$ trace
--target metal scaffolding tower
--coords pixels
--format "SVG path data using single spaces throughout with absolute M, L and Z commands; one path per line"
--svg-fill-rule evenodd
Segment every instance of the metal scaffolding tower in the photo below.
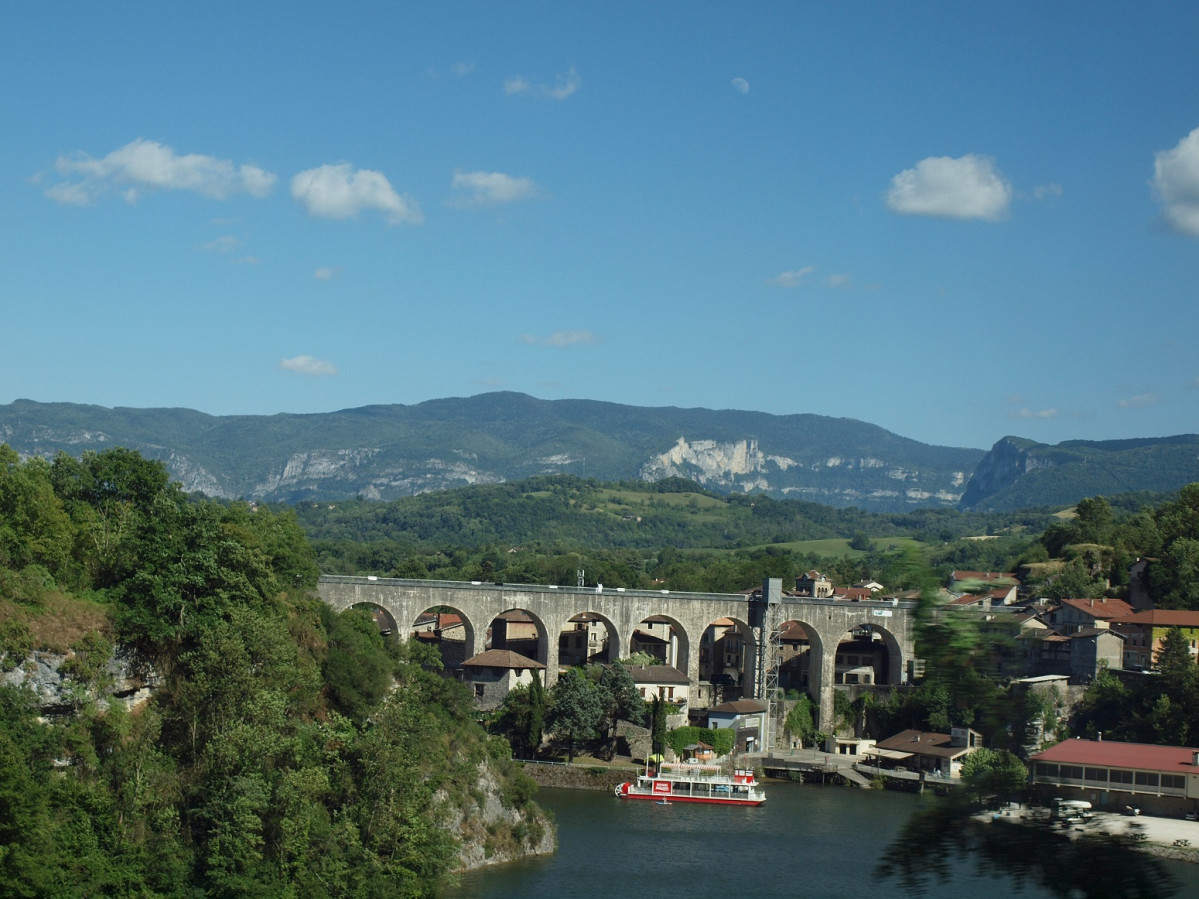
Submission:
M 761 736 L 762 748 L 768 750 L 774 748 L 775 735 L 779 728 L 778 717 L 780 705 L 778 678 L 781 661 L 782 593 L 781 579 L 771 578 L 763 581 L 760 593 L 752 596 L 750 606 L 750 622 L 757 648 L 757 662 L 755 682 L 755 697 L 766 705 L 766 722 L 765 731 Z

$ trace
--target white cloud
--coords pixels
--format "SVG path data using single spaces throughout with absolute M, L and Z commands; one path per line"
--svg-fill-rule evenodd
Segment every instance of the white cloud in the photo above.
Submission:
M 1054 183 L 1034 187 L 1031 193 L 1032 199 L 1039 201 L 1051 197 L 1059 197 L 1063 195 L 1063 189 L 1061 185 Z
M 536 195 L 537 187 L 531 179 L 511 176 L 500 172 L 455 172 L 451 184 L 451 189 L 462 192 L 451 201 L 457 206 L 475 206 L 503 204 L 522 200 Z
M 222 253 L 227 253 L 242 245 L 242 241 L 234 235 L 225 235 L 200 245 L 200 249 L 208 251 Z
M 279 368 L 283 370 L 311 376 L 329 376 L 338 374 L 336 366 L 329 362 L 307 355 L 301 355 L 279 361 Z
M 1121 408 L 1127 408 L 1131 409 L 1144 408 L 1154 405 L 1158 402 L 1158 395 L 1151 393 L 1143 393 L 1118 400 L 1117 405 Z
M 1186 235 L 1199 237 L 1199 128 L 1195 128 L 1173 148 L 1155 153 L 1153 190 L 1162 203 L 1164 218 L 1171 228 Z
M 473 73 L 476 67 L 474 63 L 459 62 L 452 65 L 450 71 L 457 76 L 462 77 Z
M 512 76 L 505 80 L 504 85 L 504 92 L 509 95 L 526 93 L 532 91 L 532 86 L 530 82 L 522 76 Z
M 213 199 L 221 199 L 243 193 L 260 198 L 269 193 L 277 179 L 275 175 L 253 165 L 236 165 L 231 161 L 198 154 L 177 155 L 172 148 L 160 143 L 139 138 L 98 160 L 82 152 L 58 158 L 55 166 L 60 175 L 73 179 L 56 184 L 46 191 L 47 197 L 64 204 L 85 205 L 107 193 L 117 191 L 130 203 L 139 199 L 143 192 L 155 190 L 188 190 Z
M 1055 408 L 1049 408 L 1041 410 L 1031 410 L 1028 408 L 1022 408 L 1010 414 L 1010 417 L 1020 419 L 1051 419 L 1057 417 L 1059 411 Z
M 749 93 L 750 89 L 749 81 L 742 77 L 736 77 L 732 79 L 731 84 L 735 90 L 744 95 Z
M 311 215 L 336 219 L 354 218 L 361 210 L 377 210 L 384 213 L 391 224 L 403 223 L 420 224 L 424 219 L 419 206 L 413 198 L 397 193 L 383 173 L 366 169 L 354 170 L 347 162 L 334 165 L 325 165 L 301 172 L 291 179 L 291 194 L 294 199 L 304 205 Z
M 523 76 L 517 75 L 507 78 L 504 83 L 504 92 L 509 95 L 526 94 L 560 100 L 568 98 L 576 92 L 581 85 L 581 81 L 575 68 L 571 67 L 566 74 L 557 76 L 553 85 L 541 84 L 534 84 Z
M 815 266 L 806 266 L 797 270 L 785 271 L 771 279 L 767 283 L 772 286 L 778 286 L 790 288 L 797 287 L 807 275 L 811 274 L 815 270 Z
M 587 330 L 563 330 L 553 332 L 543 338 L 539 338 L 531 334 L 523 334 L 518 337 L 519 342 L 529 345 L 536 345 L 560 348 L 578 344 L 594 344 L 599 342 L 599 338 L 594 332 Z
M 321 281 L 329 281 L 334 279 L 338 276 L 340 269 L 329 267 L 319 267 L 314 272 L 314 279 Z
M 851 287 L 851 276 L 843 274 L 835 274 L 827 276 L 824 280 L 825 287 L 837 289 L 845 289 Z
M 920 161 L 915 168 L 905 170 L 894 176 L 885 200 L 890 209 L 898 214 L 930 216 L 957 219 L 981 219 L 995 221 L 1004 217 L 1010 205 L 1013 189 L 996 169 L 993 158 L 972 154 L 958 158 L 930 157 Z

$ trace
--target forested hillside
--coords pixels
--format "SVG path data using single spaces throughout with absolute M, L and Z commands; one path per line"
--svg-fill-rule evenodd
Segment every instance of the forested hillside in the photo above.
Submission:
M 438 676 L 439 660 L 415 648 L 386 644 L 365 613 L 334 614 L 311 597 L 318 567 L 293 514 L 189 499 L 160 466 L 124 449 L 21 463 L 11 449 L 0 445 L 0 667 L 11 676 L 36 649 L 64 653 L 65 708 L 46 724 L 29 691 L 0 687 L 0 885 L 7 896 L 140 895 L 404 896 L 434 894 L 458 864 L 457 834 L 443 826 L 451 811 L 461 812 L 491 853 L 512 854 L 543 843 L 547 825 L 528 802 L 528 786 L 507 768 L 508 746 L 481 733 L 460 684 Z M 154 689 L 150 701 L 130 709 L 108 698 L 109 661 L 116 645 Z M 482 770 L 497 770 L 502 794 L 518 814 L 511 825 L 486 827 L 475 818 Z
M 589 580 L 615 586 L 734 591 L 756 584 L 766 575 L 789 579 L 813 566 L 832 572 L 844 585 L 897 565 L 896 549 L 914 545 L 927 547 L 932 565 L 993 569 L 1009 562 L 1055 519 L 1049 510 L 983 515 L 940 509 L 884 515 L 762 496 L 719 495 L 682 479 L 611 484 L 566 475 L 432 493 L 382 503 L 363 500 L 296 504 L 297 521 L 313 541 L 322 572 L 422 578 L 573 584 L 581 567 Z M 994 541 L 961 540 L 983 534 L 995 535 Z M 885 583 L 897 587 L 903 580 L 897 572 Z

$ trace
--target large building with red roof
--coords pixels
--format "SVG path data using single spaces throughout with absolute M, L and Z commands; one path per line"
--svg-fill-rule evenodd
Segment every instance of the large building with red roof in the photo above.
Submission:
M 1199 749 L 1097 740 L 1070 739 L 1030 757 L 1032 783 L 1046 787 L 1062 797 L 1090 801 L 1095 807 L 1118 811 L 1130 807 L 1140 808 L 1154 814 L 1175 815 L 1199 811 Z
M 1124 653 L 1124 668 L 1146 670 L 1153 668 L 1165 637 L 1170 628 L 1178 626 L 1189 646 L 1193 658 L 1199 657 L 1199 611 L 1153 609 L 1134 613 L 1111 622 L 1112 628 L 1126 637 Z

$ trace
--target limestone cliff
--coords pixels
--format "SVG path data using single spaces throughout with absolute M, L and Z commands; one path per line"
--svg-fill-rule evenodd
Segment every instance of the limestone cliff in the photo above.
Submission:
M 505 796 L 510 794 L 490 761 L 479 765 L 476 785 L 465 800 L 450 801 L 450 797 L 443 791 L 438 796 L 448 810 L 445 825 L 460 841 L 459 860 L 461 871 L 509 862 L 532 855 L 552 854 L 557 848 L 556 833 L 553 823 L 535 803 L 521 799 L 504 803 Z M 515 771 L 510 776 L 524 779 L 522 772 Z

